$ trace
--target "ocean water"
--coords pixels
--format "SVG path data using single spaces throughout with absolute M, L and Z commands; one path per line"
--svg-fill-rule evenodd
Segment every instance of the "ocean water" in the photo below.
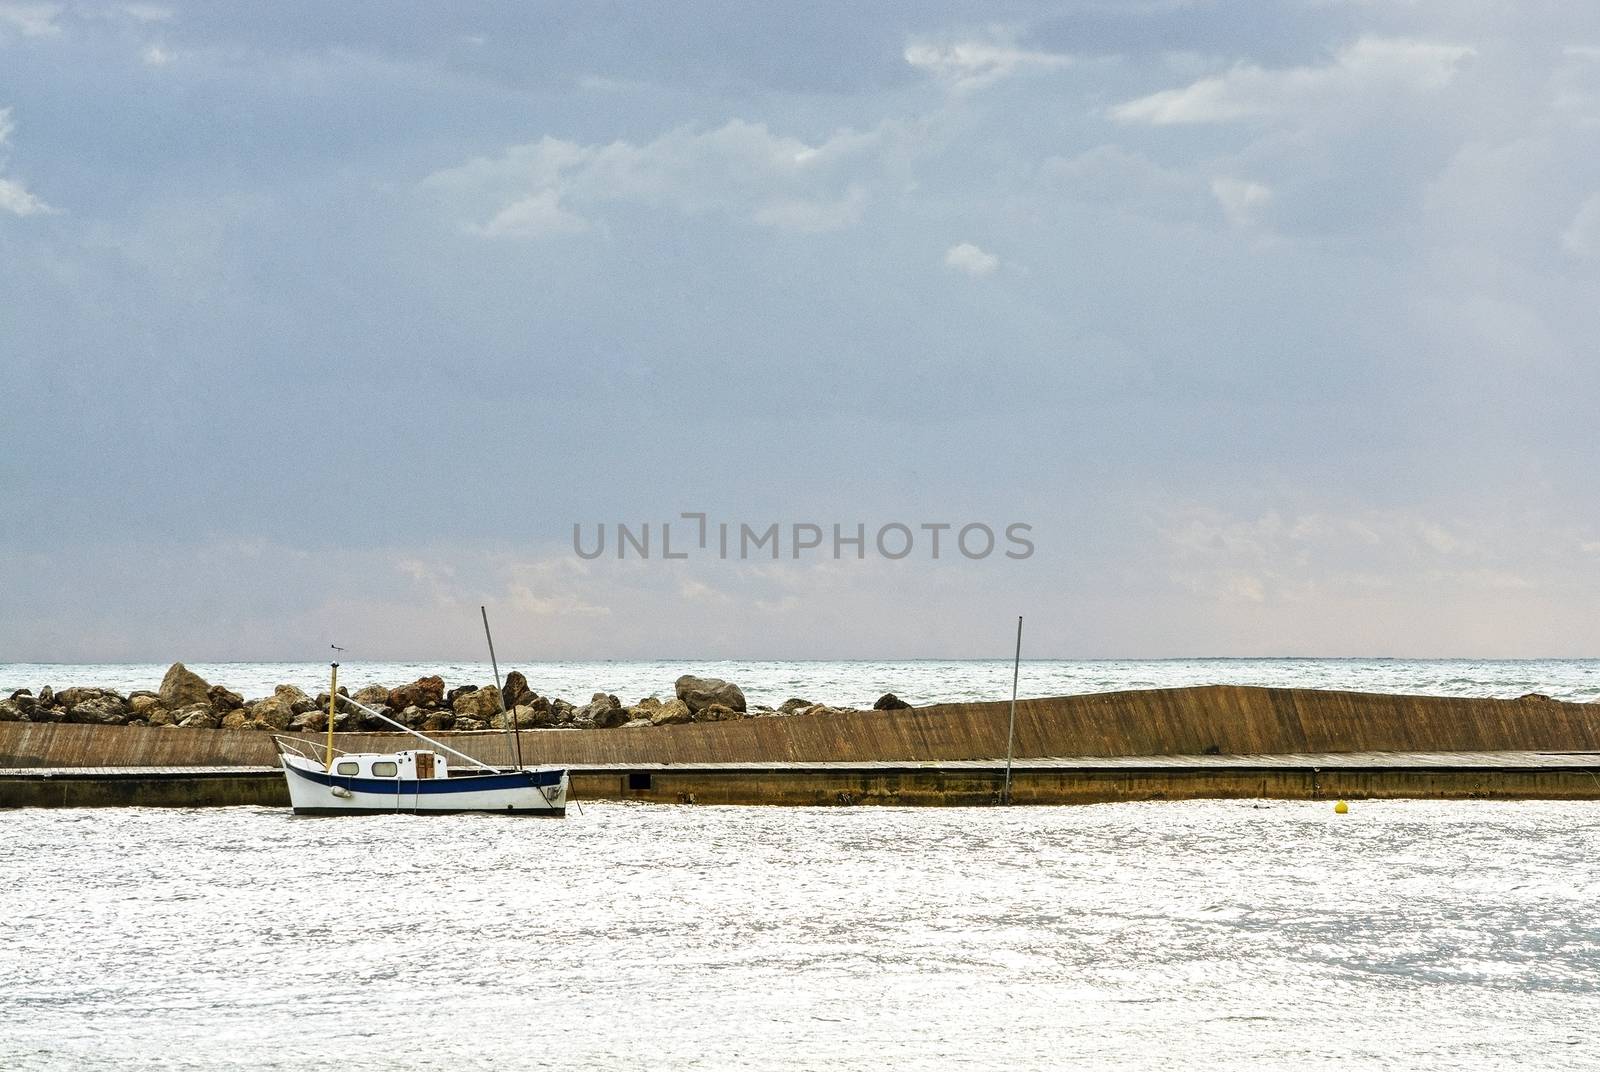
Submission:
M 1046 696 L 1205 684 L 1234 684 L 1462 696 L 1517 697 L 1534 691 L 1573 702 L 1600 699 L 1600 660 L 1429 660 L 1309 659 L 1024 660 L 1019 687 L 1022 696 Z M 1006 699 L 1011 693 L 1012 663 L 1008 660 L 938 661 L 656 661 L 504 662 L 500 670 L 520 669 L 536 692 L 584 703 L 597 691 L 615 693 L 627 704 L 646 696 L 671 697 L 675 679 L 685 673 L 721 677 L 740 685 L 750 703 L 777 707 L 792 696 L 839 706 L 870 706 L 881 694 L 891 691 L 912 704 Z M 0 696 L 22 687 L 96 685 L 126 691 L 157 688 L 166 664 L 68 664 L 0 663 Z M 329 669 L 325 663 L 189 663 L 210 682 L 224 684 L 249 699 L 270 694 L 277 684 L 294 684 L 313 694 L 328 687 Z M 488 662 L 351 662 L 340 666 L 340 683 L 353 689 L 369 684 L 397 685 L 436 673 L 451 687 L 492 681 Z
M 1015 809 L 771 809 L 590 804 L 565 820 L 447 817 L 296 818 L 278 809 L 19 811 L 0 816 L 0 1067 L 15 1072 L 115 1069 L 888 1069 L 1592 1069 L 1600 1065 L 1600 810 L 1590 803 L 1359 802 L 1343 817 L 1326 803 L 1213 801 Z

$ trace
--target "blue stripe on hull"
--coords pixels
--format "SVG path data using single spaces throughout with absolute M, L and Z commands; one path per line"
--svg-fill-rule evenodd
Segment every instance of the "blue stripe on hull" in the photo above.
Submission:
M 553 788 L 558 786 L 565 772 L 561 770 L 525 771 L 488 775 L 470 775 L 440 779 L 405 780 L 361 778 L 309 771 L 285 763 L 286 769 L 315 784 L 344 787 L 354 792 L 394 795 L 397 791 L 402 795 L 435 795 L 541 787 Z

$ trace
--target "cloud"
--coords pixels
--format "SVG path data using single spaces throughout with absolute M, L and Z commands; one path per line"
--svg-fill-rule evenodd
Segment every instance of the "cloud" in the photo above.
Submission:
M 1400 39 L 1364 37 L 1337 52 L 1332 61 L 1324 65 L 1271 69 L 1240 63 L 1224 74 L 1203 78 L 1183 88 L 1162 91 L 1113 106 L 1110 115 L 1119 122 L 1158 125 L 1213 123 L 1280 115 L 1361 94 L 1389 95 L 1435 91 L 1451 83 L 1461 63 L 1476 54 L 1471 47 Z
M 160 44 L 152 43 L 141 52 L 141 59 L 144 64 L 151 67 L 163 67 L 171 63 L 174 57 L 172 53 Z
M 1252 226 L 1257 222 L 1257 213 L 1271 201 L 1272 193 L 1270 187 L 1258 182 L 1218 176 L 1209 183 L 1211 191 L 1230 223 L 1241 228 Z
M 1009 43 L 996 41 L 966 41 L 944 44 L 915 41 L 904 50 L 904 58 L 907 63 L 945 82 L 956 92 L 965 92 L 981 89 L 1025 70 L 1059 69 L 1072 63 L 1071 56 L 1020 49 Z
M 858 223 L 869 195 L 863 179 L 880 166 L 880 157 L 897 128 L 887 124 L 873 131 L 842 130 L 816 144 L 771 132 L 766 125 L 734 119 L 713 130 L 674 129 L 645 144 L 619 141 L 594 146 L 550 137 L 510 148 L 498 157 L 483 157 L 428 175 L 421 186 L 471 214 L 491 206 L 487 221 L 467 224 L 468 231 L 490 237 L 535 237 L 586 230 L 592 214 L 608 203 L 641 205 L 695 215 L 717 212 L 763 226 L 799 232 L 838 230 Z
M 944 257 L 944 264 L 948 267 L 964 272 L 973 277 L 982 277 L 993 273 L 1000 265 L 999 258 L 984 251 L 974 244 L 965 242 L 950 247 Z
M 1571 223 L 1560 237 L 1562 247 L 1574 256 L 1585 259 L 1600 257 L 1600 193 L 1595 193 L 1583 201 Z
M 23 217 L 36 215 L 53 214 L 57 211 L 27 190 L 20 182 L 0 175 L 0 211 Z M 9 108 L 0 108 L 0 169 L 5 165 L 5 150 L 14 126 Z
M 25 37 L 39 38 L 58 35 L 61 31 L 57 19 L 62 10 L 62 5 L 49 3 L 0 3 L 0 32 L 8 28 Z

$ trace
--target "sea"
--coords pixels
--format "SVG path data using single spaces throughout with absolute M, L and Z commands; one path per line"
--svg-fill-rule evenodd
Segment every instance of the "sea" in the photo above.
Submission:
M 1595 1069 L 1600 1063 L 1600 806 L 1574 802 L 1356 802 L 1341 816 L 1326 802 L 1192 801 L 1028 808 L 764 808 L 586 804 L 563 820 L 473 816 L 297 817 L 273 808 L 24 810 L 0 814 L 0 1067 L 15 1072 L 78 1070 L 727 1069 L 1464 1070 Z
M 1075 660 L 1023 660 L 1018 677 L 1019 695 L 1036 697 L 1207 684 L 1233 684 L 1456 696 L 1515 697 L 1535 692 L 1571 702 L 1600 699 L 1600 660 L 1455 660 L 1280 658 L 1276 659 Z M 672 697 L 674 680 L 686 673 L 723 678 L 741 686 L 749 703 L 777 707 L 791 697 L 842 707 L 868 707 L 887 691 L 914 705 L 1008 699 L 1012 691 L 1013 663 L 1009 660 L 940 661 L 936 660 L 786 661 L 663 659 L 631 661 L 502 661 L 499 671 L 520 670 L 539 694 L 585 703 L 598 691 L 616 695 L 626 704 L 645 697 Z M 91 685 L 128 691 L 157 689 L 167 663 L 0 663 L 0 696 L 25 687 Z M 329 685 L 328 663 L 202 662 L 186 664 L 211 683 L 224 685 L 248 699 L 269 695 L 277 684 L 293 684 L 314 695 Z M 451 661 L 365 662 L 352 660 L 339 666 L 339 684 L 355 689 L 368 684 L 401 685 L 422 676 L 439 675 L 449 687 L 493 681 L 489 662 Z
M 753 808 L 580 802 L 562 819 L 456 816 L 295 817 L 280 808 L 23 810 L 0 812 L 0 1069 L 33 1072 L 76 1070 L 733 1069 L 1026 1069 L 1473 1070 L 1600 1069 L 1600 802 L 1356 801 L 1341 815 L 1326 801 L 1186 801 L 1020 808 Z M 1600 693 L 1600 664 L 1585 661 L 1187 660 L 1166 662 L 1023 662 L 1019 691 L 1037 695 L 1222 682 L 1482 696 L 1546 695 L 1586 701 Z M 778 704 L 792 694 L 845 706 L 892 690 L 914 703 L 1008 697 L 1012 668 L 1007 662 L 663 662 L 515 663 L 545 695 L 667 695 L 679 673 L 713 674 L 741 683 L 752 703 Z M 0 665 L 1 687 L 84 684 L 153 689 L 164 665 Z M 323 666 L 195 663 L 206 678 L 254 696 L 281 682 L 321 687 Z M 480 681 L 489 667 L 471 663 L 348 664 L 342 682 L 397 684 L 433 672 L 452 684 Z

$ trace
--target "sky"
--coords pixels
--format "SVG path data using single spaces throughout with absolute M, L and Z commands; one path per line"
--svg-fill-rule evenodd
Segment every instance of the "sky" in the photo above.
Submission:
M 0 661 L 320 660 L 334 642 L 365 659 L 478 657 L 480 604 L 511 658 L 940 658 L 1008 655 L 1018 614 L 1033 656 L 1600 656 L 1600 360 L 1600 6 L 1467 0 L 921 4 L 115 4 L 0 1 Z M 664 522 L 679 553 L 700 522 L 780 530 L 778 553 L 660 555 Z M 793 525 L 866 532 L 867 552 L 791 549 Z M 968 524 L 1000 534 L 994 553 L 969 558 L 949 543 Z M 653 531 L 652 557 L 616 553 L 617 524 Z

